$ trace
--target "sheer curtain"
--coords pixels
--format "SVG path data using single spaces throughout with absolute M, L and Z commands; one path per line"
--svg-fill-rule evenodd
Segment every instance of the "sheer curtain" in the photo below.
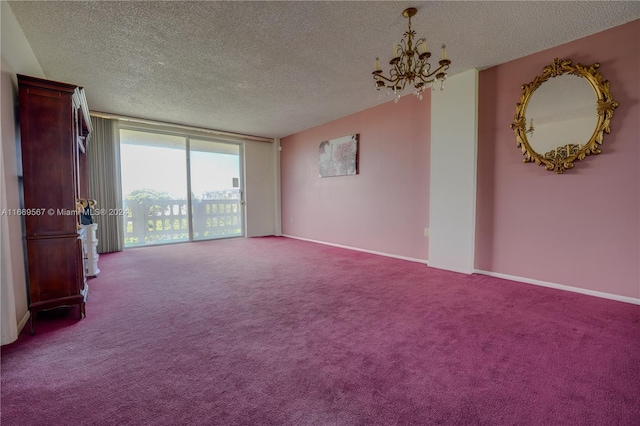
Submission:
M 120 147 L 116 120 L 96 117 L 91 117 L 93 128 L 88 146 L 89 174 L 89 188 L 91 197 L 97 201 L 96 209 L 100 209 L 107 214 L 93 215 L 94 221 L 98 223 L 97 237 L 98 241 L 97 253 L 104 253 L 122 251 L 124 247 L 123 216 L 114 214 L 122 210 L 120 159 Z

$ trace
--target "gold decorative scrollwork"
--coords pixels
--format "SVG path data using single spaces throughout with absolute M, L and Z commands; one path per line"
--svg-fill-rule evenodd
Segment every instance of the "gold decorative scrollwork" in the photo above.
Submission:
M 573 168 L 575 159 L 582 160 L 588 155 L 601 153 L 599 146 L 603 141 L 604 133 L 610 133 L 610 123 L 614 110 L 620 104 L 614 101 L 610 92 L 609 84 L 597 70 L 600 66 L 599 62 L 588 66 L 579 64 L 573 65 L 571 60 L 555 58 L 551 64 L 544 67 L 540 76 L 536 76 L 531 83 L 522 85 L 522 93 L 516 107 L 516 113 L 513 121 L 510 126 L 516 136 L 516 143 L 521 149 L 524 156 L 523 162 L 534 162 L 539 165 L 544 165 L 546 170 L 553 171 L 558 174 L 562 174 L 565 170 Z M 527 129 L 525 112 L 532 95 L 538 87 L 551 78 L 559 76 L 564 74 L 568 74 L 585 78 L 594 90 L 597 98 L 595 109 L 597 116 L 597 124 L 590 140 L 583 144 L 568 144 L 547 152 L 543 156 L 532 148 L 527 138 Z

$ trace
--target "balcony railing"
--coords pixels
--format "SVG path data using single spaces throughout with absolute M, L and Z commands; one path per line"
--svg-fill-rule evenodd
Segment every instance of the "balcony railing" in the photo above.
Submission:
M 188 205 L 186 200 L 144 200 L 142 201 L 124 201 L 125 215 L 124 219 L 125 237 L 125 246 L 129 247 L 170 242 L 189 241 Z M 212 200 L 192 200 L 193 218 L 193 239 L 197 240 L 230 237 L 242 235 L 242 211 L 239 199 L 216 199 Z

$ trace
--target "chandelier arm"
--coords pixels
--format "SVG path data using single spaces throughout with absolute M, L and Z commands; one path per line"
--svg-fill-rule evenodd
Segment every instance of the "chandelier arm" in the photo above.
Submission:
M 421 83 L 425 84 L 429 84 L 427 83 L 431 82 L 427 79 L 425 79 L 425 76 L 421 74 L 419 74 L 418 77 Z
M 401 79 L 401 78 L 404 74 L 404 72 L 401 67 L 397 64 L 396 63 L 392 69 L 391 69 L 389 73 L 390 77 L 395 79 L 397 81 Z
M 381 79 L 394 84 L 395 85 L 399 80 L 400 79 L 396 76 L 395 78 L 389 78 L 381 74 L 377 74 L 377 75 L 373 77 L 377 80 L 377 79 Z
M 420 68 L 416 74 L 416 78 L 417 77 L 422 81 L 424 82 L 424 78 L 426 74 L 425 71 L 425 66 L 430 64 L 422 64 L 421 63 Z M 428 72 L 428 69 L 427 70 Z
M 428 78 L 435 74 L 438 70 L 431 72 L 431 64 L 428 64 L 428 67 L 424 67 L 426 68 L 422 70 L 421 75 L 422 77 L 427 78 Z
M 430 74 L 427 74 L 427 77 L 430 77 L 440 72 L 444 72 L 445 71 L 449 68 L 448 64 L 446 65 L 441 65 L 435 70 L 431 72 L 428 73 Z
M 397 63 L 399 64 L 395 64 L 393 68 L 390 71 L 390 75 L 394 76 L 398 79 L 400 79 L 401 76 L 404 75 L 404 72 L 401 66 L 403 64 Z

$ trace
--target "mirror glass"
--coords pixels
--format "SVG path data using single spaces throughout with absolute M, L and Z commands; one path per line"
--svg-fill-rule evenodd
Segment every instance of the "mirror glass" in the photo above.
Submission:
M 598 126 L 598 117 L 596 108 L 597 96 L 589 81 L 582 77 L 569 74 L 562 74 L 547 80 L 536 89 L 531 96 L 525 112 L 527 130 L 533 120 L 533 130 L 526 135 L 531 148 L 543 157 L 553 157 L 557 150 L 572 151 L 571 155 L 589 142 Z

